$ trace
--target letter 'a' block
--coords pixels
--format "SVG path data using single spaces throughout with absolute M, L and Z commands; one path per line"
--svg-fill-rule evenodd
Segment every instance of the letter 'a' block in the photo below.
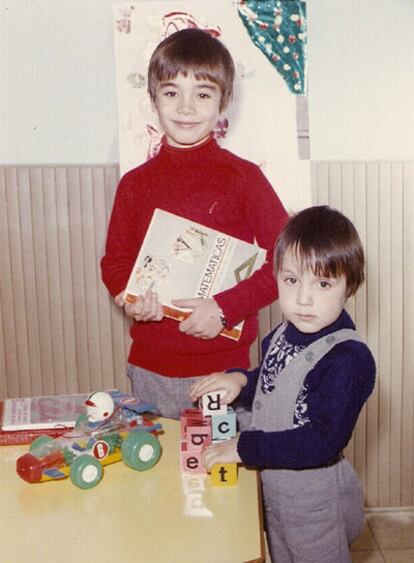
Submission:
M 222 402 L 222 397 L 224 397 L 227 391 L 215 391 L 208 393 L 204 394 L 201 399 L 202 409 L 204 416 L 214 416 L 220 414 L 225 414 L 227 411 L 227 405 Z
M 180 453 L 180 458 L 182 471 L 186 473 L 201 474 L 205 474 L 206 470 L 201 460 L 202 450 L 188 450 L 186 442 L 181 442 Z
M 236 436 L 236 414 L 230 406 L 227 413 L 211 417 L 212 435 L 212 440 L 223 440 L 231 438 Z
M 236 463 L 231 463 L 227 464 L 216 464 L 212 467 L 210 476 L 212 485 L 218 487 L 222 487 L 233 486 L 237 484 L 238 474 L 238 468 Z

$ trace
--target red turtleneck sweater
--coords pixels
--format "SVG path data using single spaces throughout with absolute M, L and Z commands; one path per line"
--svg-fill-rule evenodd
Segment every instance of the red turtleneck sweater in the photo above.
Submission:
M 257 334 L 257 311 L 277 298 L 276 286 L 272 273 L 272 259 L 275 240 L 286 218 L 286 212 L 271 186 L 257 166 L 222 149 L 211 136 L 204 144 L 188 149 L 178 149 L 164 144 L 157 156 L 125 175 L 118 186 L 109 227 L 105 253 L 101 263 L 103 281 L 113 296 L 123 291 L 155 208 L 177 214 L 251 243 L 255 240 L 258 245 L 268 250 L 268 261 L 259 271 L 233 288 L 214 296 L 231 327 L 245 318 L 242 336 L 238 342 L 219 336 L 211 340 L 199 339 L 179 332 L 177 321 L 165 318 L 160 322 L 134 322 L 131 329 L 132 343 L 128 359 L 130 363 L 165 376 L 182 377 L 202 375 L 236 366 L 249 367 L 249 349 Z M 179 298 L 191 298 L 187 294 Z

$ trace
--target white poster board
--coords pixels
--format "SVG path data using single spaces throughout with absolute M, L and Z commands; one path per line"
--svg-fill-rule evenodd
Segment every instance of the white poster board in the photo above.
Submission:
M 258 164 L 289 211 L 298 210 L 311 204 L 310 171 L 310 161 L 298 159 L 296 111 L 296 99 L 294 94 L 290 93 L 283 79 L 263 54 L 252 42 L 237 12 L 237 3 L 232 0 L 143 0 L 129 3 L 114 3 L 113 10 L 119 127 L 121 175 L 156 154 L 162 132 L 156 116 L 152 110 L 147 90 L 147 69 L 151 54 L 160 41 L 173 32 L 183 28 L 196 26 L 203 29 L 215 31 L 231 53 L 236 67 L 236 77 L 234 97 L 225 115 L 228 122 L 228 128 L 219 139 L 220 145 L 240 156 Z

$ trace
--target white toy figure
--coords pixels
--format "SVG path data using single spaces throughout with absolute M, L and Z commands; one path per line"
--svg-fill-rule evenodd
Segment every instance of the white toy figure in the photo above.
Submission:
M 87 406 L 86 414 L 87 413 L 88 422 L 94 424 L 103 421 L 110 417 L 113 413 L 115 409 L 115 405 L 112 396 L 108 393 L 104 391 L 97 391 L 90 394 L 84 404 Z

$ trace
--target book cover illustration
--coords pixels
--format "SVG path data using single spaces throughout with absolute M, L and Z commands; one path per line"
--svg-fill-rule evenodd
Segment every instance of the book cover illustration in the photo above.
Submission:
M 85 401 L 88 394 L 72 394 L 70 395 L 44 396 L 6 399 L 4 402 L 3 415 L 1 427 L 3 431 L 14 430 L 44 429 L 53 428 L 69 428 L 74 427 L 76 421 L 79 416 L 85 412 Z
M 124 298 L 126 302 L 134 302 L 137 296 L 144 295 L 148 288 L 158 293 L 166 317 L 182 320 L 190 313 L 188 309 L 180 309 L 172 305 L 171 300 L 182 298 L 210 298 L 222 291 L 229 289 L 250 276 L 263 265 L 266 259 L 266 251 L 258 246 L 238 239 L 195 222 L 159 209 L 155 210 L 145 238 L 132 270 L 125 292 Z M 231 329 L 224 329 L 221 334 L 237 340 L 240 336 L 242 323 Z

